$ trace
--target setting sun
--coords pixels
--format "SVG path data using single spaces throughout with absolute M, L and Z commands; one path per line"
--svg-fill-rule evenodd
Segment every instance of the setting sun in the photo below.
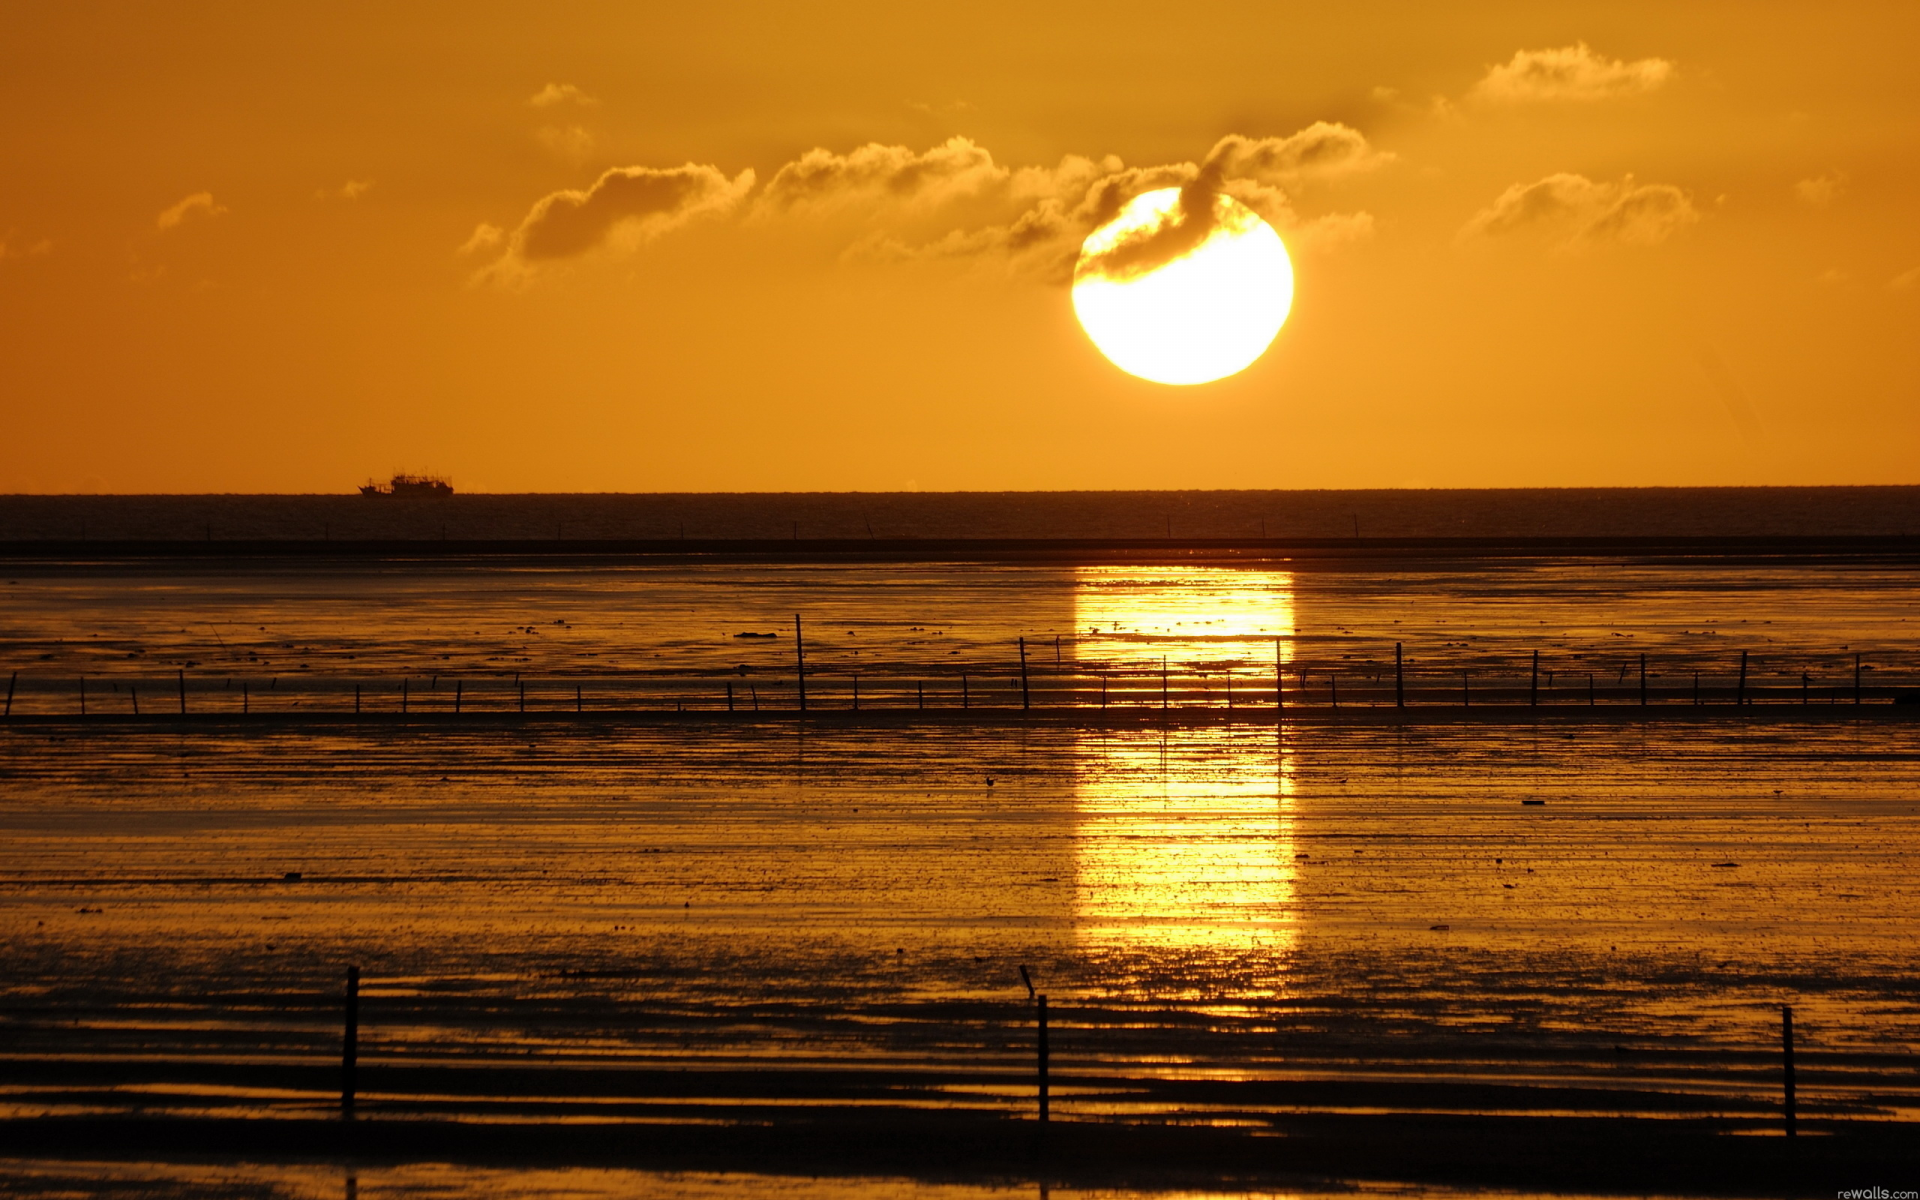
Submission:
M 1075 274 L 1073 301 L 1080 323 L 1103 354 L 1123 371 L 1158 383 L 1185 385 L 1214 381 L 1245 369 L 1265 351 L 1287 318 L 1293 298 L 1293 270 L 1282 239 L 1257 214 L 1225 194 L 1211 193 L 1212 212 L 1202 218 L 1211 228 L 1189 229 L 1196 218 L 1184 210 L 1181 188 L 1167 188 L 1140 195 L 1085 240 Z M 1160 259 L 1128 251 L 1148 251 L 1159 241 L 1172 242 L 1176 251 Z

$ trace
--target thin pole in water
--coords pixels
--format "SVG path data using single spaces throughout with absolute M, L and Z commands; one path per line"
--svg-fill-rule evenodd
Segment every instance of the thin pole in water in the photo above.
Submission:
M 345 997 L 345 1017 L 343 1041 L 341 1106 L 343 1119 L 352 1120 L 354 1113 L 357 1088 L 357 1061 L 358 1013 L 360 974 L 358 966 L 348 966 Z
M 1588 672 L 1589 690 L 1589 705 L 1594 706 L 1596 702 L 1594 679 L 1593 672 Z
M 1463 707 L 1470 707 L 1471 702 L 1470 695 L 1470 681 L 1468 672 L 1463 670 L 1462 674 L 1463 688 Z
M 463 681 L 456 679 L 456 690 L 454 704 L 454 710 L 455 714 L 461 713 L 463 698 Z
M 1101 687 L 1101 707 L 1103 710 L 1107 707 L 1108 701 L 1108 683 L 1107 676 L 1104 672 L 1100 675 Z
M 796 613 L 794 619 L 798 697 L 800 710 L 804 712 L 807 708 L 804 669 L 804 653 L 802 628 L 800 615 Z M 797 521 L 795 525 L 797 541 Z
M 1233 709 L 1233 702 L 1232 679 L 1231 670 L 1225 671 L 1226 707 L 1230 713 Z
M 408 680 L 403 676 L 401 694 L 402 704 L 400 709 L 404 715 L 408 710 Z
M 1403 643 L 1396 642 L 1395 651 L 1395 689 L 1396 707 L 1405 707 Z
M 1853 690 L 1853 702 L 1856 706 L 1861 704 L 1862 700 L 1861 689 L 1861 655 L 1857 652 L 1854 657 Z M 9 704 L 11 697 L 11 685 L 9 691 Z
M 1647 683 L 1646 656 L 1643 652 L 1639 657 L 1639 702 L 1642 707 L 1647 705 Z
M 1037 1023 L 1037 1078 L 1038 1120 L 1043 1123 L 1049 1120 L 1050 1099 L 1049 1094 L 1049 1061 L 1048 1018 L 1047 997 L 1044 993 L 1036 995 Z
M 11 674 L 5 704 L 5 713 L 0 715 L 9 718 L 17 680 L 17 671 Z
M 86 701 L 85 680 L 83 675 L 79 680 L 79 695 L 80 713 L 83 717 L 87 714 Z
M 923 681 L 916 680 L 916 697 L 918 709 L 924 709 L 924 686 Z
M 1170 690 L 1168 662 L 1167 657 L 1163 655 L 1163 712 L 1170 707 Z
M 858 711 L 860 706 L 859 701 L 859 685 L 858 675 L 852 676 L 852 706 L 854 711 Z
M 523 714 L 526 710 L 526 687 L 523 681 L 517 682 L 518 696 L 518 711 Z
M 361 711 L 361 686 L 357 684 L 354 687 L 354 711 L 357 716 Z M 243 711 L 245 700 L 245 685 L 243 682 Z M 456 701 L 456 711 L 458 710 L 457 699 Z
M 1785 1136 L 1792 1138 L 1796 1136 L 1796 1107 L 1795 1084 L 1793 1018 L 1791 1006 L 1782 1005 L 1783 1101 L 1784 1126 Z
M 132 706 L 134 716 L 140 715 L 137 697 L 137 688 L 131 685 L 129 690 Z
M 757 688 L 750 684 L 749 687 L 750 693 L 750 697 L 752 704 L 752 710 L 758 712 L 757 695 Z
M 1693 676 L 1693 704 L 1698 707 L 1701 702 L 1699 683 L 1699 672 L 1696 671 Z
M 1019 638 L 1019 651 L 1021 678 L 1022 707 L 1024 711 L 1030 708 L 1030 698 L 1027 660 L 1024 645 L 1024 636 Z
M 243 680 L 242 699 L 243 697 L 243 716 L 249 712 L 249 692 L 248 683 Z M 356 713 L 358 710 L 358 696 L 359 690 L 356 684 Z
M 1337 674 L 1329 671 L 1330 694 L 1331 707 L 1337 709 L 1339 706 L 1337 688 Z
M 1529 706 L 1538 706 L 1539 668 L 1539 653 L 1537 649 L 1532 652 L 1532 665 L 1530 681 Z
M 1802 700 L 1803 706 L 1810 703 L 1809 696 L 1809 677 L 1807 673 L 1803 671 L 1802 676 Z
M 730 680 L 726 685 L 726 696 L 727 710 L 730 712 L 734 711 L 734 696 Z
M 1284 670 L 1282 656 L 1282 641 L 1279 637 L 1274 639 L 1275 661 L 1276 709 L 1284 708 L 1285 704 L 1284 693 Z
M 583 699 L 582 686 L 576 683 L 576 713 L 583 712 Z
M 186 693 L 184 683 L 184 670 L 178 670 L 177 676 L 179 707 L 180 714 L 186 714 Z
M 1736 698 L 1736 704 L 1743 707 L 1746 703 L 1746 687 L 1748 652 L 1743 649 L 1741 656 Z

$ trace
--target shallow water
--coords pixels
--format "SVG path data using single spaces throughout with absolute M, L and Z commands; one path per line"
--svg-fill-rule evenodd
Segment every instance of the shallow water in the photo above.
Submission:
M 401 679 L 442 708 L 449 675 L 497 710 L 518 670 L 538 705 L 561 708 L 575 683 L 635 704 L 717 705 L 722 681 L 791 689 L 791 613 L 806 613 L 815 704 L 846 708 L 856 670 L 872 703 L 956 702 L 960 674 L 999 715 L 968 724 L 569 720 L 461 725 L 86 721 L 0 726 L 0 1047 L 11 1067 L 0 1110 L 16 1114 L 114 1111 L 312 1116 L 334 1105 L 343 968 L 363 968 L 363 1106 L 375 1114 L 603 1121 L 761 1119 L 797 1104 L 1031 1110 L 1032 1014 L 1019 966 L 1050 996 L 1058 1117 L 1236 1122 L 1283 1110 L 1715 1113 L 1759 1121 L 1775 1110 L 1779 1005 L 1798 1016 L 1803 1113 L 1881 1119 L 1914 1115 L 1920 1014 L 1913 961 L 1920 810 L 1920 725 L 1893 720 L 1796 722 L 1788 704 L 1850 699 L 1852 653 L 1897 685 L 1914 663 L 1912 579 L 1888 568 L 1553 562 L 1393 571 L 1194 567 L 553 567 L 513 563 L 16 567 L 0 615 L 5 651 L 29 663 L 15 712 L 62 713 L 82 669 L 98 705 L 174 683 L 153 662 L 179 663 L 195 713 L 233 704 L 223 680 L 336 713 L 355 682 Z M 1625 671 L 1648 648 L 1659 721 L 1131 726 L 1018 721 L 1018 637 L 1042 708 L 1105 677 L 1116 705 L 1157 706 L 1161 660 L 1185 665 L 1175 704 L 1225 706 L 1228 670 L 1256 705 L 1277 647 L 1297 704 L 1326 708 L 1337 670 L 1345 703 L 1391 702 L 1381 676 L 1396 639 L 1410 648 L 1416 702 L 1453 701 L 1453 672 L 1522 697 L 1532 649 L 1578 687 L 1542 684 L 1548 704 L 1585 706 L 1587 670 L 1619 671 L 1601 703 L 1635 703 Z M 1767 720 L 1689 713 L 1692 667 L 1722 690 L 1745 647 Z M 1798 687 L 1817 666 L 1825 697 Z

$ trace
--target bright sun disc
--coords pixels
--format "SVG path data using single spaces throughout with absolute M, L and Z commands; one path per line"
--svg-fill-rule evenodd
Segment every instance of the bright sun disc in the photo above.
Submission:
M 1213 194 L 1214 227 L 1199 245 L 1161 265 L 1116 278 L 1099 269 L 1101 258 L 1117 247 L 1180 219 L 1180 188 L 1167 188 L 1134 197 L 1114 219 L 1087 236 L 1076 269 L 1072 295 L 1076 314 L 1092 341 L 1111 362 L 1130 374 L 1159 383 L 1185 385 L 1209 382 L 1239 372 L 1260 357 L 1285 323 L 1293 298 L 1293 271 L 1285 247 L 1275 230 L 1246 206 L 1224 194 Z

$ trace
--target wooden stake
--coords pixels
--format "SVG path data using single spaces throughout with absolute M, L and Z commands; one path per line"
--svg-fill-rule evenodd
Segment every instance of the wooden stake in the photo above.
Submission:
M 1796 1088 L 1794 1058 L 1793 1016 L 1791 1006 L 1782 1005 L 1783 1101 L 1784 1127 L 1786 1137 L 1796 1137 Z
M 463 700 L 463 681 L 456 679 L 456 691 L 454 703 L 454 711 L 456 715 L 461 712 Z
M 1030 708 L 1030 698 L 1027 659 L 1024 644 L 1024 637 L 1019 637 L 1019 650 L 1021 677 L 1022 708 L 1025 710 Z
M 135 716 L 140 715 L 137 697 L 137 688 L 131 685 L 129 689 L 133 712 Z
M 1275 656 L 1276 709 L 1284 708 L 1285 704 L 1284 693 L 1284 673 L 1282 657 L 1282 641 L 1279 637 L 1274 640 Z
M 1643 652 L 1639 657 L 1639 701 L 1641 706 L 1647 706 L 1647 683 L 1646 656 Z
M 85 679 L 82 675 L 79 680 L 79 693 L 80 713 L 83 717 L 87 715 L 86 702 Z
M 1331 708 L 1339 708 L 1337 688 L 1337 674 L 1329 671 L 1330 695 Z
M 734 696 L 730 680 L 726 685 L 726 697 L 727 711 L 731 712 L 734 711 Z
M 924 682 L 916 680 L 916 696 L 918 709 L 924 709 Z
M 1741 656 L 1736 701 L 1737 705 L 1742 706 L 1746 705 L 1746 687 L 1748 652 L 1743 649 Z
M 5 704 L 5 711 L 3 716 L 9 718 L 17 680 L 17 671 L 11 674 Z
M 1539 670 L 1539 653 L 1537 649 L 1532 652 L 1532 661 L 1530 681 L 1529 706 L 1538 706 Z
M 407 679 L 403 677 L 402 686 L 402 705 L 401 710 L 404 715 L 408 710 L 408 683 Z
M 357 1054 L 359 991 L 360 975 L 358 966 L 349 966 L 346 980 L 344 1034 L 343 1039 L 341 1104 L 343 1119 L 351 1120 L 354 1116 L 357 1088 Z
M 1036 997 L 1037 1029 L 1037 1080 L 1038 1120 L 1045 1124 L 1049 1119 L 1050 1098 L 1049 1093 L 1049 1062 L 1050 1054 L 1048 1034 L 1048 1017 L 1047 996 L 1039 993 Z
M 249 690 L 248 683 L 243 680 L 243 716 L 249 712 Z M 356 686 L 356 712 L 358 712 L 358 686 Z
M 186 712 L 186 694 L 184 684 L 184 670 L 179 670 L 177 674 L 179 705 L 179 712 L 184 715 Z
M 1405 707 L 1403 643 L 1396 642 L 1395 653 L 1395 685 L 1396 707 Z
M 576 713 L 583 712 L 583 699 L 582 686 L 576 683 Z M 730 706 L 731 708 L 731 686 L 729 683 Z M 455 687 L 458 689 L 458 682 Z
M 1462 671 L 1463 689 L 1463 707 L 1470 707 L 1470 684 L 1468 672 Z
M 852 706 L 854 711 L 858 711 L 860 706 L 859 699 L 859 684 L 858 675 L 852 676 Z
M 1853 702 L 1856 706 L 1861 704 L 1862 700 L 1861 689 L 1861 655 L 1856 652 L 1855 657 L 1853 679 Z M 11 699 L 11 684 L 9 694 L 9 704 Z
M 963 711 L 969 708 L 968 680 L 967 675 L 963 672 L 962 679 L 963 691 L 962 689 Z
M 518 711 L 523 715 L 526 710 L 526 691 L 524 682 L 522 681 L 517 683 L 518 695 Z
M 802 627 L 800 615 L 796 613 L 794 619 L 798 697 L 800 710 L 804 712 L 807 708 Z M 797 541 L 797 521 L 795 527 L 795 538 Z
M 1163 712 L 1170 707 L 1170 691 L 1168 661 L 1166 656 L 1163 656 Z

